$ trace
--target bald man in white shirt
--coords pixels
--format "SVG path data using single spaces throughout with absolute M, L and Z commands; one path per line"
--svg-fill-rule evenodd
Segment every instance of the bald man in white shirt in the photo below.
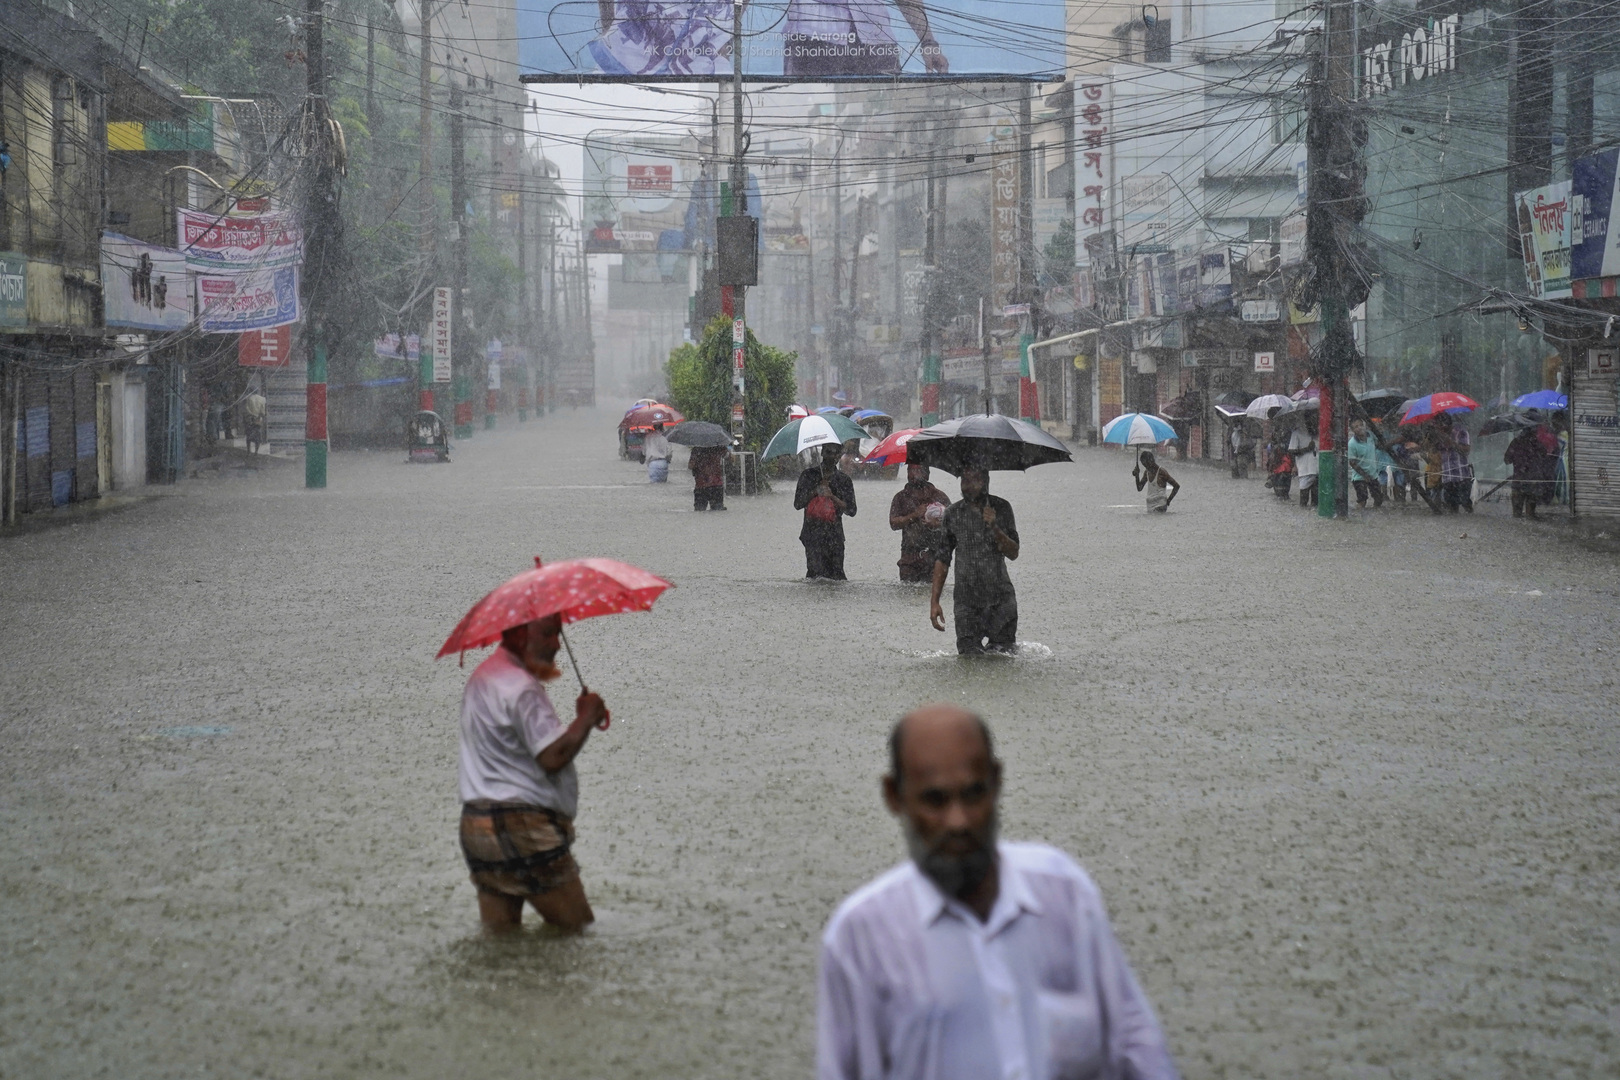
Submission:
M 1002 773 L 983 719 L 952 705 L 929 705 L 904 717 L 890 735 L 891 773 L 883 779 L 884 801 L 901 820 L 911 858 L 851 895 L 838 909 L 823 935 L 819 981 L 818 1080 L 1175 1080 L 1178 1076 L 1159 1024 L 1112 932 L 1096 885 L 1068 855 L 1043 844 L 997 842 L 997 809 Z

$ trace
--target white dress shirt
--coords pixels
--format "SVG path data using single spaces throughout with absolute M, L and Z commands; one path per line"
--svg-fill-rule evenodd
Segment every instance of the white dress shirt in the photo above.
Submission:
M 1099 892 L 1084 871 L 1066 854 L 1043 844 L 1000 843 L 999 895 L 987 920 L 982 921 L 955 898 L 948 898 L 908 860 L 851 895 L 837 910 L 823 934 L 819 981 L 818 1080 L 1171 1080 L 1178 1077 L 1159 1024 L 1112 933 Z

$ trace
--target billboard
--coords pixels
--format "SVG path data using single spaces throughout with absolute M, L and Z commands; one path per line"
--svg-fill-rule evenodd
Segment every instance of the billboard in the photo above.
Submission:
M 299 322 L 298 270 L 292 266 L 272 270 L 221 274 L 196 274 L 196 286 L 201 309 L 199 320 L 202 331 L 210 333 L 237 333 L 274 328 Z
M 699 145 L 694 137 L 593 133 L 584 142 L 584 218 L 587 253 L 639 252 L 643 253 L 684 251 L 691 248 L 687 234 L 688 204 L 697 193 Z
M 1582 279 L 1620 276 L 1620 152 L 1609 150 L 1575 161 L 1572 170 L 1572 191 L 1575 207 L 1571 227 L 1571 277 Z
M 1519 193 L 1515 200 L 1522 251 L 1530 291 L 1538 298 L 1547 299 L 1571 297 L 1571 256 L 1573 216 L 1570 212 L 1571 182 L 1564 181 Z
M 109 231 L 102 237 L 101 254 L 105 325 L 154 330 L 177 330 L 185 328 L 193 319 L 191 284 L 184 255 L 179 251 L 146 243 Z
M 188 265 L 201 271 L 260 270 L 297 265 L 302 262 L 302 235 L 295 216 L 289 212 L 242 215 L 222 215 L 180 207 L 177 212 L 180 243 Z
M 1064 0 L 1033 0 L 1013 6 L 988 5 L 979 0 L 749 0 L 743 11 L 743 73 L 811 80 L 829 78 L 883 78 L 898 75 L 1037 75 L 1065 70 Z M 732 0 L 518 0 L 519 61 L 524 74 L 563 77 L 590 74 L 627 79 L 702 77 L 731 74 Z

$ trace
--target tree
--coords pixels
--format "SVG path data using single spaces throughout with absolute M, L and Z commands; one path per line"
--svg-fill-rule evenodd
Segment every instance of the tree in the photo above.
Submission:
M 731 376 L 732 360 L 732 322 L 723 316 L 710 322 L 699 345 L 683 344 L 672 351 L 665 368 L 670 404 L 689 419 L 706 421 L 729 428 L 733 395 Z M 744 372 L 747 387 L 743 448 L 757 453 L 783 424 L 787 408 L 796 393 L 796 354 L 761 343 L 750 329 L 745 343 Z

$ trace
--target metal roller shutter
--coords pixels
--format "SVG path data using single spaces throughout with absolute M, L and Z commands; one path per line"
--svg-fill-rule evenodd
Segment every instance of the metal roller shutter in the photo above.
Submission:
M 1587 365 L 1576 364 L 1570 403 L 1571 456 L 1576 512 L 1583 515 L 1620 516 L 1620 403 L 1616 372 L 1620 349 L 1590 349 Z

